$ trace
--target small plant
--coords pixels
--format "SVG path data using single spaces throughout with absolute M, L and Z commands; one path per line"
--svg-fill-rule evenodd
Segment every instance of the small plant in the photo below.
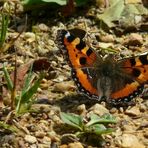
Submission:
M 2 131 L 2 129 L 5 130 L 12 132 L 16 132 L 18 130 L 16 128 L 10 125 L 5 123 L 5 122 L 0 121 L 0 127 Z
M 36 0 L 37 1 L 31 0 L 21 0 L 22 4 L 29 6 L 32 5 L 40 5 L 46 3 L 52 3 L 50 4 L 55 3 L 62 6 L 67 4 L 67 0 Z M 75 0 L 75 2 L 77 6 L 81 6 L 87 4 L 87 2 L 90 0 Z M 71 0 L 68 0 L 69 1 Z
M 25 80 L 24 85 L 24 86 L 21 91 L 19 95 L 17 94 L 16 93 L 16 89 L 13 88 L 16 88 L 16 83 L 13 83 L 7 70 L 4 64 L 3 69 L 4 73 L 4 77 L 5 77 L 8 89 L 11 93 L 11 109 L 14 109 L 17 116 L 18 115 L 24 113 L 30 109 L 31 105 L 34 101 L 35 100 L 34 97 L 35 93 L 36 93 L 38 88 L 40 84 L 42 79 L 43 79 L 43 74 L 40 75 L 38 79 L 34 82 L 33 83 L 34 77 L 32 72 L 32 68 L 30 68 L 30 70 Z
M 0 32 L 0 50 L 1 50 L 5 41 L 6 37 L 7 29 L 8 29 L 9 19 L 9 15 L 7 15 L 3 13 L 1 13 L 2 20 Z
M 94 114 L 93 113 L 90 117 L 90 120 L 88 122 L 84 121 L 83 117 L 80 116 L 75 114 L 65 113 L 62 112 L 61 115 L 60 115 L 63 122 L 71 127 L 72 127 L 77 131 L 74 134 L 75 136 L 79 138 L 86 137 L 87 135 L 91 136 L 92 140 L 93 135 L 95 137 L 97 136 L 99 141 L 102 134 L 108 134 L 113 132 L 115 130 L 112 128 L 107 127 L 108 125 L 109 124 L 115 124 L 117 122 L 113 116 L 109 114 L 104 114 L 103 116 L 99 117 L 98 115 Z

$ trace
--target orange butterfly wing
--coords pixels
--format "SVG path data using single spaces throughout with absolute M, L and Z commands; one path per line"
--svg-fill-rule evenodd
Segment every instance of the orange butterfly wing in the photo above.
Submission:
M 90 69 L 96 61 L 97 57 L 94 51 L 89 47 L 85 44 L 85 42 L 78 37 L 73 36 L 71 33 L 65 30 L 59 30 L 57 34 L 58 34 L 57 39 L 59 47 L 61 48 L 65 55 L 68 55 L 68 61 L 70 61 L 70 64 L 72 68 L 72 76 L 78 87 L 79 91 L 83 92 L 86 95 L 93 98 L 93 97 L 96 98 L 98 97 L 98 92 L 96 88 L 92 86 L 90 79 L 88 78 L 88 74 L 84 72 L 85 68 L 89 67 Z
M 119 63 L 121 63 L 122 67 L 121 67 L 127 75 L 128 75 L 134 80 L 132 81 L 134 82 L 128 83 L 121 89 L 113 93 L 112 92 L 111 98 L 117 100 L 117 98 L 120 102 L 122 100 L 129 101 L 134 97 L 135 97 L 140 94 L 141 94 L 144 88 L 144 84 L 148 83 L 148 53 L 145 53 L 145 54 L 135 57 L 133 57 L 126 59 L 121 60 Z

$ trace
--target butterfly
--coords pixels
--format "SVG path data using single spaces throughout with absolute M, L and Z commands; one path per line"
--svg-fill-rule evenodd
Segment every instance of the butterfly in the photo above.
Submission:
M 99 101 L 104 99 L 113 105 L 124 105 L 128 102 L 131 102 L 133 98 L 141 94 L 144 89 L 144 85 L 148 83 L 148 53 L 145 53 L 138 56 L 117 60 L 112 56 L 108 56 L 104 59 L 97 53 L 96 53 L 94 49 L 88 46 L 80 37 L 75 35 L 69 31 L 65 30 L 57 30 L 57 42 L 58 46 L 63 52 L 69 62 L 72 69 L 71 72 L 72 77 L 76 84 L 80 92 L 92 99 L 96 99 Z

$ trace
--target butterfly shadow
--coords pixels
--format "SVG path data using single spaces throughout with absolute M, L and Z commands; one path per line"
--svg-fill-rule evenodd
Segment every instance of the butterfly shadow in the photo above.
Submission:
M 85 104 L 86 109 L 89 108 L 95 104 L 99 102 L 97 100 L 93 100 L 89 99 L 85 96 L 80 94 L 73 94 L 65 96 L 59 100 L 54 101 L 54 105 L 59 106 L 61 109 L 61 111 L 65 112 L 69 111 L 67 112 L 75 112 L 77 109 L 79 105 Z
M 99 104 L 105 103 L 105 107 L 109 110 L 113 108 L 114 107 L 118 109 L 121 107 L 122 107 L 124 111 L 125 110 L 130 106 L 136 105 L 134 104 L 136 103 L 132 101 L 128 103 L 124 103 L 119 105 L 114 105 L 110 103 L 108 103 L 104 100 L 99 101 L 94 99 L 90 99 L 86 96 L 81 94 L 72 94 L 64 96 L 63 97 L 57 100 L 55 98 L 55 100 L 43 99 L 43 98 L 36 101 L 37 104 L 41 104 L 52 105 L 60 107 L 60 110 L 63 112 L 74 112 L 78 111 L 78 106 L 83 105 L 81 104 L 85 104 L 85 108 L 88 109 L 94 105 L 98 103 Z

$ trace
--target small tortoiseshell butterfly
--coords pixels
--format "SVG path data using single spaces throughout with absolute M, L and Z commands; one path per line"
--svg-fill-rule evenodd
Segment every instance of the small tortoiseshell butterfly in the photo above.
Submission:
M 57 41 L 59 46 L 62 50 L 65 55 L 67 55 L 69 63 L 72 68 L 72 77 L 78 87 L 79 91 L 91 98 L 99 100 L 103 98 L 108 102 L 114 104 L 112 105 L 117 105 L 122 106 L 125 102 L 129 102 L 135 97 L 142 93 L 144 88 L 144 84 L 148 84 L 148 53 L 146 53 L 136 57 L 127 58 L 120 60 L 115 60 L 112 56 L 108 56 L 108 57 L 104 59 L 99 55 L 81 39 L 75 36 L 68 31 L 64 30 L 58 30 L 57 35 Z

